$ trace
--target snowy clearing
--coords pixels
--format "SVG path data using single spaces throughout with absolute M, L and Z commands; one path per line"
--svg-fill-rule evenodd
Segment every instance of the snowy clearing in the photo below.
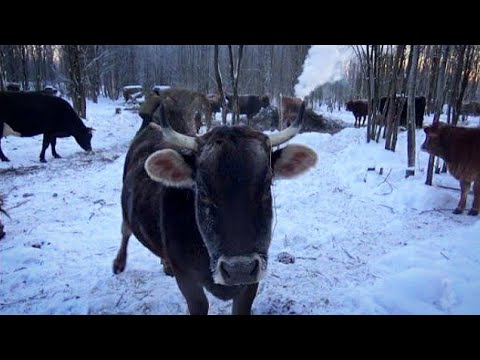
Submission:
M 365 144 L 365 129 L 348 128 L 335 135 L 314 133 L 301 134 L 290 142 L 309 145 L 318 153 L 319 163 L 313 170 L 296 179 L 277 181 L 273 187 L 275 216 L 268 274 L 261 283 L 253 307 L 253 314 L 480 314 L 480 217 L 451 214 L 459 199 L 458 182 L 449 174 L 435 175 L 433 188 L 424 185 L 428 154 L 418 151 L 424 137 L 423 130 L 417 130 L 417 160 L 416 175 L 405 180 L 406 156 L 406 133 L 400 133 L 396 153 L 385 151 L 383 143 Z M 12 162 L 0 164 L 0 192 L 6 195 L 6 208 L 11 218 L 2 217 L 7 236 L 0 242 L 0 314 L 187 314 L 187 307 L 174 279 L 164 275 L 158 259 L 133 238 L 130 244 L 126 271 L 118 276 L 113 275 L 111 265 L 120 244 L 121 211 L 120 206 L 121 178 L 126 151 L 141 122 L 137 114 L 125 111 L 115 116 L 115 109 L 124 103 L 100 99 L 98 104 L 88 103 L 87 125 L 96 129 L 92 142 L 95 154 L 86 154 L 72 138 L 58 139 L 57 150 L 63 159 L 54 159 L 48 149 L 45 164 L 38 162 L 42 137 L 2 139 L 3 150 Z M 229 314 L 231 302 L 223 302 L 209 294 L 211 314 Z M 324 108 L 316 110 L 325 115 L 353 124 L 353 114 L 343 111 L 326 112 Z M 296 262 L 288 264 L 280 263 L 276 257 L 283 252 L 293 255 Z M 478 118 L 469 118 L 470 126 L 478 125 Z M 473 201 L 470 194 L 467 207 Z

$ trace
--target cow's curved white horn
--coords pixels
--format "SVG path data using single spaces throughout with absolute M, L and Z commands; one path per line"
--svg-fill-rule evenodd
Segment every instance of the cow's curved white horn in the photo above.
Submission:
M 277 146 L 282 144 L 288 141 L 298 134 L 301 129 L 303 122 L 305 107 L 305 103 L 303 100 L 296 119 L 288 128 L 281 131 L 275 134 L 269 135 L 271 146 Z
M 149 124 L 152 126 L 161 129 L 164 136 L 167 141 L 182 148 L 187 148 L 196 151 L 198 146 L 195 137 L 188 136 L 177 132 L 171 127 L 165 115 L 165 110 L 163 104 L 159 104 L 161 105 L 154 111 L 153 116 L 154 120 L 160 124 L 160 126 L 154 123 Z

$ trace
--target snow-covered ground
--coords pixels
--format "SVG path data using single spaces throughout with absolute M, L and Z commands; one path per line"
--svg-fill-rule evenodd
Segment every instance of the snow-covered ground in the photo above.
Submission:
M 270 252 L 269 273 L 261 283 L 253 307 L 253 314 L 480 314 L 480 217 L 451 214 L 459 198 L 459 191 L 438 186 L 458 188 L 458 182 L 449 174 L 434 175 L 434 188 L 424 185 L 427 154 L 417 151 L 416 175 L 405 180 L 406 157 L 406 133 L 400 134 L 396 153 L 385 151 L 382 142 L 365 144 L 365 129 L 347 128 L 336 135 L 309 133 L 298 135 L 293 142 L 306 144 L 318 151 L 319 163 L 313 170 L 296 179 L 277 181 L 274 186 L 275 224 Z M 0 192 L 6 195 L 6 208 L 12 219 L 2 217 L 7 235 L 0 243 L 0 314 L 187 314 L 186 304 L 173 278 L 164 275 L 158 259 L 133 238 L 130 244 L 126 271 L 118 276 L 112 275 L 111 266 L 120 243 L 120 197 L 122 168 L 129 144 L 141 122 L 137 114 L 125 111 L 115 116 L 115 108 L 122 104 L 102 99 L 99 104 L 88 103 L 87 125 L 96 129 L 92 143 L 96 153 L 87 155 L 72 138 L 58 140 L 57 149 L 63 159 L 55 159 L 47 152 L 47 165 L 38 161 L 42 137 L 2 139 L 2 146 L 11 163 L 0 163 Z M 231 304 L 214 298 L 209 294 L 211 314 L 229 314 Z M 353 123 L 353 114 L 342 111 L 329 112 L 319 108 L 325 115 Z M 285 251 L 296 258 L 293 264 L 280 263 L 276 257 Z M 417 130 L 417 150 L 424 139 L 423 130 Z M 472 118 L 469 125 L 478 124 L 478 119 Z

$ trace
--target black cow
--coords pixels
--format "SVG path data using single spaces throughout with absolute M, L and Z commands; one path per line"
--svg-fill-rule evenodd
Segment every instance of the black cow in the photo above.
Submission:
M 43 134 L 43 143 L 40 155 L 40 161 L 45 163 L 45 152 L 50 143 L 52 149 L 52 154 L 56 159 L 61 157 L 55 150 L 56 138 L 73 136 L 79 145 L 86 151 L 92 151 L 91 145 L 92 129 L 86 127 L 71 105 L 64 99 L 36 92 L 0 92 L 0 159 L 3 161 L 9 161 L 2 151 L 1 146 L 1 139 L 3 136 L 14 135 L 24 137 L 31 137 L 36 135 Z
M 243 114 L 247 115 L 247 118 L 250 119 L 259 112 L 261 108 L 265 108 L 270 106 L 270 101 L 267 95 L 262 96 L 252 95 L 238 95 L 239 110 L 239 114 Z M 230 94 L 225 96 L 228 102 L 228 111 L 231 112 L 233 111 L 233 95 Z
M 354 128 L 355 127 L 365 126 L 366 118 L 368 114 L 368 102 L 363 100 L 353 100 L 346 102 L 346 110 L 352 112 L 355 118 Z M 363 124 L 362 121 L 362 117 L 363 119 Z
M 142 244 L 162 259 L 165 272 L 173 274 L 181 291 L 187 302 L 190 314 L 207 314 L 209 305 L 203 287 L 219 298 L 225 300 L 233 299 L 232 313 L 237 314 L 250 314 L 252 304 L 257 292 L 258 282 L 265 276 L 272 228 L 272 206 L 271 185 L 274 178 L 292 178 L 306 171 L 316 163 L 317 157 L 314 151 L 302 145 L 289 145 L 273 152 L 274 147 L 284 143 L 297 134 L 300 129 L 304 111 L 303 105 L 296 120 L 290 128 L 269 136 L 246 126 L 218 126 L 200 137 L 182 135 L 176 132 L 169 126 L 162 104 L 154 112 L 155 121 L 136 136 L 127 154 L 124 170 L 122 196 L 122 243 L 113 265 L 114 274 L 122 272 L 126 265 L 128 239 L 133 233 Z
M 423 120 L 425 112 L 426 104 L 426 99 L 423 95 L 415 98 L 415 120 L 416 128 L 423 128 Z M 400 126 L 407 126 L 407 107 L 408 105 L 406 98 L 403 107 L 400 117 Z M 383 113 L 384 108 L 388 97 L 383 97 L 380 99 L 379 108 L 378 106 L 379 111 Z M 395 101 L 395 106 L 399 106 L 400 98 L 396 96 Z M 388 110 L 388 106 L 384 114 L 387 115 Z M 394 111 L 396 112 L 396 107 Z

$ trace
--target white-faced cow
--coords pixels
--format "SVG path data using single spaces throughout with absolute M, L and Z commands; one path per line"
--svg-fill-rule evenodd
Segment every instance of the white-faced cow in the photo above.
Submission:
M 51 144 L 52 154 L 56 159 L 61 157 L 55 150 L 56 138 L 73 136 L 79 145 L 86 151 L 91 151 L 92 129 L 85 126 L 83 122 L 69 103 L 61 98 L 36 92 L 0 92 L 0 159 L 3 161 L 9 161 L 1 149 L 1 138 L 5 136 L 12 135 L 24 137 L 30 137 L 43 134 L 43 142 L 40 157 L 40 162 L 46 162 L 45 157 L 45 151 Z
M 233 299 L 232 314 L 250 314 L 259 281 L 266 275 L 268 251 L 271 240 L 272 212 L 271 184 L 273 179 L 294 177 L 313 167 L 317 159 L 316 153 L 304 145 L 289 145 L 274 151 L 274 147 L 284 143 L 294 137 L 300 129 L 305 105 L 303 104 L 296 120 L 290 127 L 278 133 L 268 136 L 247 126 L 218 126 L 201 136 L 179 134 L 170 127 L 162 104 L 156 109 L 154 115 L 158 124 L 152 123 L 135 138 L 127 154 L 124 170 L 122 196 L 123 221 L 122 226 L 122 243 L 113 265 L 114 274 L 122 272 L 126 265 L 128 239 L 133 233 L 141 243 L 162 259 L 165 272 L 173 274 L 182 293 L 186 300 L 190 314 L 207 314 L 209 306 L 204 287 L 218 298 L 225 300 Z

